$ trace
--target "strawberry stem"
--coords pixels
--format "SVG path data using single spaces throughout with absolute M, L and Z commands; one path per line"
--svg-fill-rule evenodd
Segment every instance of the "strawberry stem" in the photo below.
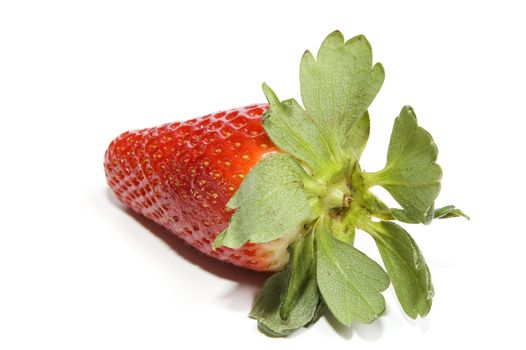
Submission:
M 350 190 L 345 182 L 342 182 L 331 185 L 327 191 L 327 193 L 322 200 L 322 206 L 327 212 L 333 209 L 342 208 L 348 206 L 348 202 L 345 198 L 350 198 Z
M 322 182 L 317 181 L 312 178 L 313 177 L 308 177 L 303 180 L 303 188 L 305 192 L 317 197 L 324 197 L 327 192 L 327 185 Z

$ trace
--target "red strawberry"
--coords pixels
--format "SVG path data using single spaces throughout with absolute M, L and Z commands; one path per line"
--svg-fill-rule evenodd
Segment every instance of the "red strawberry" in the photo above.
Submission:
M 194 247 L 211 256 L 246 268 L 263 271 L 281 269 L 287 261 L 286 248 L 288 243 L 285 239 L 265 244 L 248 243 L 240 249 L 221 248 L 213 249 L 211 244 L 218 234 L 226 228 L 232 212 L 226 205 L 252 167 L 267 155 L 279 151 L 263 130 L 261 117 L 268 107 L 265 103 L 216 113 L 183 122 L 176 122 L 152 128 L 126 132 L 116 138 L 110 145 L 105 156 L 105 168 L 108 183 L 120 201 L 135 211 L 159 223 Z
M 385 310 L 385 302 L 381 293 L 392 283 L 403 310 L 411 317 L 424 316 L 430 311 L 433 293 L 429 269 L 415 241 L 395 220 L 407 223 L 428 223 L 434 218 L 465 216 L 453 206 L 435 209 L 434 202 L 439 193 L 442 170 L 436 162 L 437 148 L 430 134 L 418 124 L 413 108 L 405 106 L 395 120 L 385 168 L 375 172 L 362 172 L 359 162 L 369 136 L 370 121 L 367 109 L 383 84 L 384 72 L 380 64 L 373 64 L 370 43 L 361 35 L 345 41 L 339 31 L 326 37 L 316 57 L 307 51 L 302 58 L 300 72 L 303 107 L 293 99 L 281 101 L 265 83 L 262 88 L 270 105 L 254 105 L 149 129 L 127 132 L 116 138 L 106 152 L 105 167 L 109 185 L 125 205 L 162 225 L 204 253 L 239 266 L 260 271 L 278 271 L 268 279 L 255 302 L 250 316 L 258 320 L 259 330 L 271 336 L 284 336 L 313 323 L 324 313 L 331 313 L 342 324 L 349 325 L 355 321 L 370 323 Z M 375 241 L 386 269 L 353 246 L 356 229 L 367 232 Z M 383 186 L 402 208 L 389 208 L 369 190 L 374 186 Z

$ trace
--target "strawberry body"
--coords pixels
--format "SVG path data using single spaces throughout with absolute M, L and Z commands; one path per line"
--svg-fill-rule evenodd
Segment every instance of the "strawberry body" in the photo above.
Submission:
M 238 249 L 223 247 L 213 250 L 212 243 L 218 234 L 226 228 L 232 212 L 226 205 L 252 167 L 267 155 L 279 151 L 264 131 L 261 118 L 268 107 L 265 103 L 220 112 L 183 122 L 175 122 L 152 128 L 125 132 L 112 141 L 105 155 L 105 167 L 107 182 L 119 200 L 128 207 L 163 226 L 200 251 L 215 258 L 246 268 L 262 271 L 280 270 L 289 259 L 286 250 L 289 241 L 286 236 L 275 241 L 263 244 L 248 243 Z

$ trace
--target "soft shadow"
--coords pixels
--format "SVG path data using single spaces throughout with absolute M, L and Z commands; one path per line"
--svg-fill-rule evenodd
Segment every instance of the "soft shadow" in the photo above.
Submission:
M 353 331 L 351 326 L 348 326 L 344 325 L 337 320 L 330 312 L 327 312 L 324 316 L 327 320 L 329 324 L 337 334 L 341 336 L 344 339 L 349 340 L 351 339 L 353 335 Z
M 414 328 L 418 328 L 421 333 L 424 334 L 428 332 L 431 327 L 431 321 L 429 317 L 430 316 L 423 317 L 425 318 L 419 317 L 417 319 L 413 319 L 408 316 L 407 315 L 401 306 L 398 302 L 396 304 L 398 308 L 399 313 L 401 314 L 407 324 Z M 391 291 L 395 297 L 396 295 L 393 289 Z
M 369 342 L 373 342 L 378 341 L 381 337 L 383 333 L 384 329 L 383 328 L 382 319 L 378 318 L 371 323 L 365 324 L 357 323 L 352 326 L 354 330 L 358 337 L 364 340 Z
M 356 322 L 349 326 L 344 325 L 337 320 L 331 313 L 326 313 L 325 316 L 329 324 L 337 334 L 344 339 L 349 340 L 354 336 L 356 336 L 363 340 L 367 342 L 373 342 L 378 341 L 381 337 L 384 331 L 382 320 L 383 319 L 379 318 L 368 324 L 364 324 Z
M 246 289 L 251 290 L 252 300 L 255 295 L 254 290 L 259 290 L 270 275 L 271 274 L 253 271 L 241 268 L 213 258 L 206 255 L 194 248 L 162 226 L 124 206 L 117 200 L 111 190 L 107 188 L 106 195 L 111 203 L 125 212 L 145 228 L 151 233 L 160 239 L 179 255 L 189 262 L 214 275 L 232 281 L 238 282 L 240 285 L 224 296 L 233 299 L 240 296 L 240 291 L 243 296 L 247 294 Z

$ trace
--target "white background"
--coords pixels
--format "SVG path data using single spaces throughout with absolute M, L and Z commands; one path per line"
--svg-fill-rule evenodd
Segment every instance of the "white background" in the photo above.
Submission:
M 0 1 L 0 349 L 181 349 L 191 346 L 226 347 L 232 349 L 322 346 L 329 349 L 376 348 L 435 349 L 486 346 L 510 348 L 524 347 L 525 279 L 524 179 L 526 64 L 524 11 L 517 2 L 403 1 L 191 1 L 15 1 Z M 370 109 L 373 131 L 364 157 L 365 169 L 376 170 L 383 164 L 393 119 L 404 104 L 412 104 L 422 125 L 432 132 L 440 150 L 439 161 L 444 170 L 443 188 L 438 205 L 455 204 L 471 215 L 472 220 L 439 221 L 428 227 L 409 227 L 430 265 L 437 294 L 429 317 L 413 321 L 403 315 L 391 288 L 385 293 L 388 307 L 385 315 L 373 324 L 343 328 L 324 320 L 288 339 L 270 339 L 257 332 L 255 322 L 247 317 L 253 298 L 263 282 L 262 275 L 219 264 L 185 246 L 162 229 L 123 210 L 106 187 L 102 163 L 104 151 L 111 139 L 123 131 L 196 117 L 214 111 L 265 101 L 259 85 L 266 80 L 282 98 L 299 97 L 298 68 L 304 49 L 317 50 L 325 35 L 338 28 L 348 37 L 364 33 L 372 43 L 376 61 L 384 63 L 387 81 Z M 358 247 L 378 258 L 369 238 L 358 236 Z

